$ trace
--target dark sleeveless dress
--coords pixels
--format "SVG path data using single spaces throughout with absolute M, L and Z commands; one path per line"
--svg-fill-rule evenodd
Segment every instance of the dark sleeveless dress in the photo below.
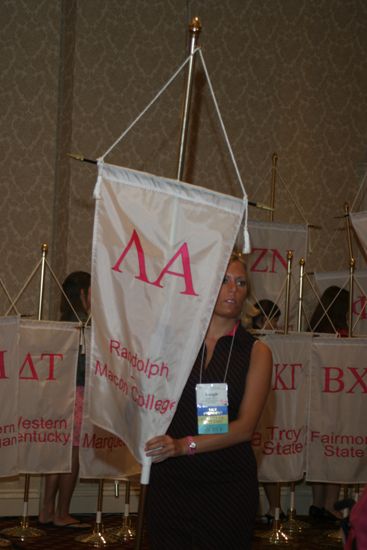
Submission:
M 222 450 L 194 455 L 171 458 L 159 463 L 152 465 L 147 501 L 147 523 L 151 550 L 179 550 L 183 549 L 218 550 L 248 550 L 251 546 L 251 538 L 258 506 L 258 488 L 256 463 L 250 442 L 245 442 Z M 227 377 L 229 404 L 229 422 L 236 419 L 244 391 L 254 337 L 239 326 L 235 336 Z M 200 351 L 178 404 L 177 409 L 167 433 L 175 438 L 179 438 L 197 434 L 197 423 L 195 393 L 196 384 L 200 382 L 200 368 L 202 351 Z M 232 339 L 232 336 L 224 336 L 218 340 L 211 360 L 207 368 L 202 370 L 202 383 L 223 382 Z

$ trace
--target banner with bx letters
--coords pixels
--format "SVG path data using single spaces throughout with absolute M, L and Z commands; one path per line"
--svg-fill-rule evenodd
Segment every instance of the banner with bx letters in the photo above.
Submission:
M 313 340 L 312 353 L 311 396 L 308 426 L 308 447 L 306 475 L 306 481 L 338 483 L 367 483 L 367 340 L 354 338 L 330 338 L 320 337 Z

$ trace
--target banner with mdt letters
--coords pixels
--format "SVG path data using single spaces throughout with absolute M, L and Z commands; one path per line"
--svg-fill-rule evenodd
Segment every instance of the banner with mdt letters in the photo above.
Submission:
M 367 339 L 329 338 L 320 337 L 313 340 L 312 355 L 311 399 L 308 432 L 307 481 L 351 484 L 352 483 L 367 483 Z
M 15 368 L 18 363 L 19 317 L 4 317 L 0 319 L 0 401 L 1 405 L 0 426 L 0 477 L 11 476 L 18 473 L 17 462 L 17 446 L 18 434 L 17 421 L 18 399 L 18 370 Z
M 270 334 L 262 339 L 271 347 L 273 358 L 273 366 L 272 387 L 263 413 L 253 436 L 252 444 L 258 462 L 258 479 L 263 482 L 285 482 L 301 480 L 304 474 L 305 466 L 307 423 L 308 386 L 312 338 L 312 334 L 300 334 L 282 335 Z
M 357 335 L 362 336 L 367 335 L 367 270 L 355 270 L 354 275 L 352 312 L 353 336 Z M 315 272 L 314 275 L 316 288 L 320 297 L 327 288 L 331 286 L 337 286 L 346 290 L 349 291 L 350 272 L 345 271 L 339 271 L 335 272 Z
M 80 469 L 79 474 L 81 478 L 104 479 L 127 479 L 131 476 L 140 473 L 141 468 L 132 455 L 122 440 L 116 436 L 91 423 L 89 417 L 89 398 L 90 388 L 89 383 L 90 371 L 89 367 L 90 351 L 90 331 L 88 327 L 85 331 L 86 355 L 87 355 L 83 415 L 83 419 L 79 450 Z
M 251 253 L 248 257 L 247 264 L 249 268 L 254 303 L 264 299 L 270 300 L 277 304 L 282 314 L 277 327 L 283 326 L 285 312 L 287 268 L 287 253 L 289 249 L 293 254 L 292 267 L 292 283 L 290 287 L 290 303 L 289 330 L 296 329 L 296 317 L 298 302 L 297 292 L 300 266 L 298 261 L 302 258 L 307 259 L 308 229 L 306 225 L 299 225 L 281 224 L 273 222 L 266 222 L 248 221 L 251 245 Z
M 21 319 L 20 327 L 19 362 L 13 366 L 13 375 L 19 378 L 18 417 L 13 419 L 18 429 L 18 468 L 20 473 L 45 473 L 68 472 L 71 467 L 71 460 L 76 369 L 79 349 L 79 327 L 74 323 L 35 321 Z
M 96 199 L 92 263 L 92 296 L 91 389 L 89 414 L 92 422 L 123 439 L 139 463 L 143 464 L 148 476 L 150 462 L 144 452 L 145 442 L 153 436 L 165 433 L 174 414 L 177 403 L 206 332 L 225 270 L 239 230 L 246 206 L 246 201 L 184 183 L 101 163 L 95 193 Z

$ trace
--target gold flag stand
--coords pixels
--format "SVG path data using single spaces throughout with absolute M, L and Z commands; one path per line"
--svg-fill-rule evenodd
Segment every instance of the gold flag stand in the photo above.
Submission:
M 110 528 L 105 531 L 110 533 L 120 542 L 126 542 L 134 540 L 136 537 L 136 529 L 133 525 L 131 520 L 130 511 L 130 497 L 131 483 L 128 479 L 125 482 L 125 504 L 123 518 L 121 527 L 115 528 Z M 116 492 L 115 495 L 118 496 L 119 487 L 118 482 L 115 485 Z
M 105 532 L 102 520 L 103 492 L 104 480 L 100 479 L 98 483 L 98 497 L 97 504 L 96 521 L 92 533 L 83 534 L 76 537 L 75 541 L 93 546 L 95 548 L 104 548 L 108 546 L 117 542 L 116 538 L 113 534 Z

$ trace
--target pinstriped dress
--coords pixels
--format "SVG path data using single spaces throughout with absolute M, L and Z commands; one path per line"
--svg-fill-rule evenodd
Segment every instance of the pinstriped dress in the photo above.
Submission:
M 258 488 L 256 463 L 250 442 L 245 442 L 222 450 L 194 455 L 171 458 L 152 466 L 147 502 L 147 522 L 151 550 L 179 550 L 183 549 L 218 550 L 248 550 L 251 546 L 251 538 L 258 506 Z M 234 339 L 227 377 L 229 404 L 229 422 L 236 419 L 244 391 L 251 351 L 255 338 L 239 326 Z M 197 434 L 197 423 L 195 393 L 196 384 L 200 382 L 200 368 L 202 352 L 200 351 L 178 404 L 176 412 L 167 433 L 175 438 L 179 438 Z M 210 363 L 202 373 L 202 383 L 223 382 L 225 370 L 231 346 L 232 336 L 224 336 L 218 340 Z

